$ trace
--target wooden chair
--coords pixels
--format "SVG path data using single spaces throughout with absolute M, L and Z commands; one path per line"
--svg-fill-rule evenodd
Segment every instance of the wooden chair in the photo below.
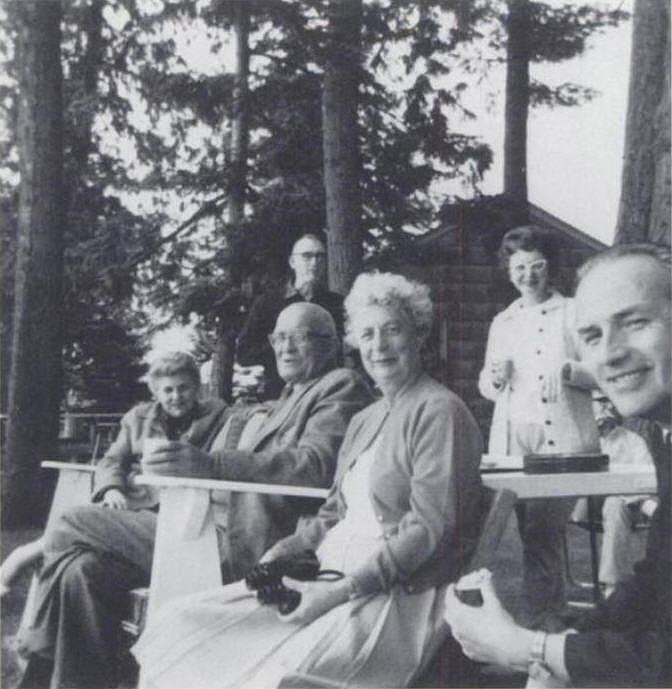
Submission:
M 308 498 L 326 498 L 329 489 L 287 485 L 255 483 L 149 475 L 141 475 L 136 480 L 137 484 L 151 486 L 160 489 L 160 506 L 157 523 L 147 614 L 148 621 L 158 608 L 175 597 L 206 590 L 222 583 L 218 548 L 214 517 L 210 499 L 212 491 L 246 492 Z
M 58 461 L 45 461 L 41 463 L 42 468 L 60 470 L 45 528 L 45 534 L 51 529 L 66 509 L 89 503 L 92 489 L 95 466 L 91 464 L 81 464 Z M 35 599 L 37 588 L 37 574 L 33 574 L 31 580 L 19 627 L 19 633 L 30 625 L 34 615 Z
M 152 569 L 149 587 L 130 591 L 127 609 L 134 612 L 132 616 L 122 621 L 122 630 L 133 637 L 138 635 L 145 623 L 161 605 L 175 597 L 215 587 L 222 584 L 218 544 L 210 498 L 213 490 L 222 491 L 252 492 L 310 498 L 325 498 L 329 490 L 320 488 L 155 476 L 140 476 L 135 481 L 141 485 L 150 485 L 160 489 L 160 504 Z M 44 461 L 41 467 L 58 470 L 59 474 L 45 530 L 49 531 L 66 509 L 90 503 L 95 465 L 52 461 Z M 35 613 L 35 599 L 37 588 L 37 575 L 33 573 L 19 627 L 19 636 L 31 623 Z
M 494 490 L 484 487 L 482 518 L 478 540 L 474 551 L 467 565 L 460 574 L 464 575 L 484 567 L 492 567 L 494 556 L 500 542 L 517 499 L 517 494 L 508 489 Z M 451 641 L 450 632 L 447 624 L 443 622 L 440 630 L 433 641 L 425 657 L 425 661 L 418 670 L 410 686 L 444 686 L 440 678 L 440 684 L 435 684 L 428 677 L 432 674 L 441 674 L 441 668 L 434 667 L 440 659 L 440 654 L 445 644 Z

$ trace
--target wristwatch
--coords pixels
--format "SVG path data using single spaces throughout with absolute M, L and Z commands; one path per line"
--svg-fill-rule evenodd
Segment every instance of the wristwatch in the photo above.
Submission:
M 533 639 L 528 670 L 528 675 L 532 678 L 543 680 L 548 680 L 553 674 L 545 661 L 546 644 L 548 633 L 542 630 L 537 631 Z

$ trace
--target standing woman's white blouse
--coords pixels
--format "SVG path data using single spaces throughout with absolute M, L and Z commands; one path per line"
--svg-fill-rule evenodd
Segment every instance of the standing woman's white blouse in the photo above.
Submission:
M 574 333 L 574 315 L 573 300 L 554 291 L 549 299 L 539 304 L 526 306 L 520 297 L 494 318 L 489 331 L 484 367 L 479 378 L 479 389 L 483 396 L 495 402 L 488 452 L 495 454 L 509 454 L 512 433 L 516 427 L 531 423 L 543 429 L 543 447 L 538 451 L 548 453 L 590 451 L 599 450 L 599 438 L 592 410 L 591 396 L 589 390 L 593 385 L 592 379 L 578 362 L 577 344 Z M 491 362 L 506 359 L 513 361 L 513 371 L 510 380 L 499 388 L 494 386 L 489 374 Z M 562 371 L 566 364 L 569 377 L 563 385 Z

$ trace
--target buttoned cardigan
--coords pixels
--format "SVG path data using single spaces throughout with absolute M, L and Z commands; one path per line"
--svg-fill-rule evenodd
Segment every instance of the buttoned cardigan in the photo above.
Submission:
M 472 551 L 477 536 L 481 489 L 478 467 L 482 451 L 482 439 L 476 422 L 462 399 L 423 373 L 401 391 L 390 405 L 384 398 L 376 402 L 352 418 L 340 452 L 335 482 L 326 501 L 315 518 L 299 526 L 296 533 L 280 542 L 278 552 L 294 552 L 302 548 L 316 548 L 328 530 L 344 517 L 347 505 L 340 487 L 344 473 L 371 443 L 378 433 L 382 434 L 372 465 L 370 477 L 370 499 L 384 534 L 380 546 L 358 570 L 352 574 L 358 593 L 364 595 L 388 589 L 395 583 L 402 583 L 407 591 L 422 590 L 454 578 Z

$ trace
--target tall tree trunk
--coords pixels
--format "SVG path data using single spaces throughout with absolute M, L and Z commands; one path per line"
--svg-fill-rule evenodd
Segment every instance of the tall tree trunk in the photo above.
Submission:
M 529 104 L 529 5 L 528 0 L 508 0 L 508 14 L 506 24 L 508 37 L 507 42 L 507 59 L 504 148 L 504 192 L 520 203 L 527 203 L 527 124 Z
M 80 172 L 84 170 L 88 162 L 88 156 L 92 146 L 92 131 L 95 112 L 95 104 L 98 97 L 98 78 L 101 66 L 103 49 L 102 36 L 102 16 L 103 0 L 92 0 L 90 5 L 87 5 L 84 12 L 83 28 L 86 41 L 82 63 L 82 94 L 81 103 L 74 126 L 72 156 L 72 161 L 77 167 L 75 171 Z
M 9 412 L 2 508 L 4 523 L 24 523 L 35 513 L 36 500 L 40 497 L 38 478 L 40 460 L 53 456 L 57 443 L 59 406 L 61 397 L 61 335 L 63 235 L 62 167 L 62 78 L 60 58 L 60 3 L 52 0 L 15 3 L 14 8 L 18 14 L 17 57 L 19 79 L 18 138 L 20 181 L 14 311 L 9 382 Z
M 634 8 L 630 74 L 621 193 L 615 239 L 615 243 L 649 241 L 670 244 L 670 7 L 670 0 L 636 0 Z
M 230 151 L 230 173 L 228 189 L 228 219 L 235 232 L 240 229 L 245 219 L 245 207 L 247 176 L 247 161 L 249 137 L 249 39 L 250 10 L 247 3 L 239 2 L 233 4 L 234 20 L 235 54 L 236 59 L 233 94 L 233 104 Z M 239 330 L 239 313 L 222 314 L 221 325 L 217 344 L 212 361 L 211 386 L 217 397 L 227 400 L 231 400 L 233 366 L 235 351 L 235 339 Z M 240 276 L 234 275 L 234 284 L 239 284 L 241 280 Z M 235 264 L 231 270 L 237 270 Z
M 323 143 L 328 247 L 328 267 L 330 287 L 337 292 L 346 293 L 361 268 L 362 254 L 360 172 L 357 116 L 359 77 L 361 57 L 362 0 L 332 0 L 329 5 L 329 22 L 322 104 Z
M 231 130 L 231 147 L 230 151 L 231 169 L 228 204 L 229 212 L 229 221 L 233 226 L 240 225 L 244 220 L 244 211 L 247 170 L 247 161 L 249 134 L 249 43 L 249 29 L 250 19 L 248 6 L 244 3 L 234 3 L 235 71 L 233 94 L 233 112 Z

